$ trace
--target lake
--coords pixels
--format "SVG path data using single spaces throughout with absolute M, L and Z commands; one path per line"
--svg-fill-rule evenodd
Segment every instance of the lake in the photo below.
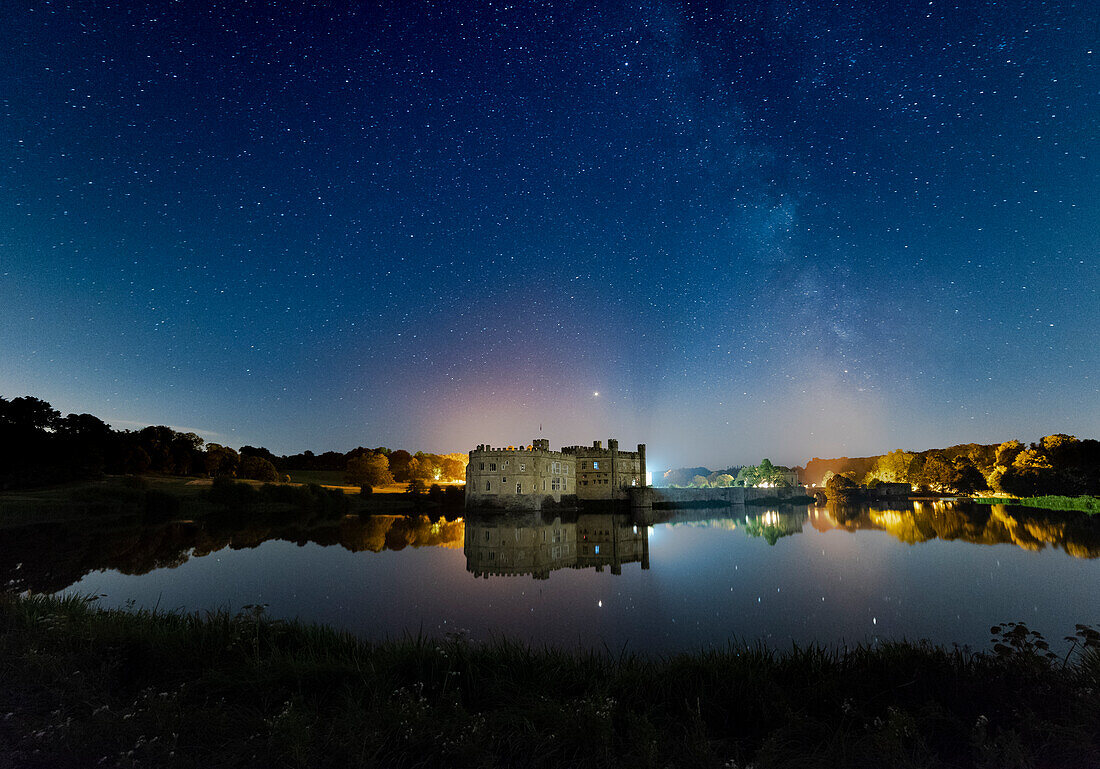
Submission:
M 1078 622 L 1100 626 L 1100 521 L 1078 514 L 966 503 L 911 502 L 892 507 L 734 507 L 658 512 L 643 522 L 624 514 L 563 513 L 520 515 L 469 512 L 462 518 L 379 516 L 313 520 L 286 513 L 227 515 L 147 525 L 132 521 L 21 526 L 0 531 L 0 582 L 20 591 L 98 595 L 100 604 L 190 611 L 264 605 L 269 616 L 325 623 L 373 639 L 457 633 L 479 640 L 501 635 L 536 643 L 661 653 L 724 646 L 733 640 L 760 641 L 779 648 L 794 643 L 850 644 L 921 638 L 982 648 L 988 645 L 991 624 L 1020 620 L 1058 646 Z

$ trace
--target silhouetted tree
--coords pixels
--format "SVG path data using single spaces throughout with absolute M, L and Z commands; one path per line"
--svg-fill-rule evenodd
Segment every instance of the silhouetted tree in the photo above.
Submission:
M 239 456 L 235 450 L 215 443 L 207 444 L 205 463 L 205 468 L 208 475 L 212 477 L 232 477 L 235 473 L 240 460 Z
M 262 457 L 254 455 L 242 455 L 240 461 L 237 472 L 237 477 L 247 479 L 268 482 L 274 482 L 278 480 L 278 473 L 273 463 Z

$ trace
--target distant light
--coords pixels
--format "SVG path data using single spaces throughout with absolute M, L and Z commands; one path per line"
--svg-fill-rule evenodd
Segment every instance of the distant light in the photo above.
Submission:
M 593 397 L 598 397 L 600 393 L 598 391 L 594 391 L 593 393 Z

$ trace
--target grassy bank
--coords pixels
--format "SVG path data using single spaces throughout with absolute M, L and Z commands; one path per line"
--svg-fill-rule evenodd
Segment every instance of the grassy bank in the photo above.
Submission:
M 0 766 L 41 767 L 115 766 L 644 767 L 989 766 L 1100 766 L 1100 656 L 1094 650 L 1051 661 L 1027 634 L 1005 632 L 1000 654 L 975 654 L 923 645 L 900 644 L 841 652 L 807 648 L 779 653 L 748 647 L 660 659 L 596 652 L 538 650 L 503 641 L 481 646 L 458 639 L 365 643 L 331 629 L 265 620 L 256 614 L 199 616 L 99 610 L 83 599 L 23 598 L 0 598 Z
M 1004 497 L 976 497 L 973 501 L 984 504 L 1011 504 L 1052 510 L 1075 511 L 1082 511 L 1091 515 L 1100 514 L 1100 498 L 1089 496 L 1057 496 L 1049 495 L 1043 496 L 1016 498 Z
M 334 513 L 375 514 L 405 514 L 439 506 L 422 495 L 417 498 L 400 493 L 380 493 L 361 495 L 358 488 L 341 489 L 310 484 L 269 484 L 246 480 L 226 481 L 173 476 L 109 476 L 100 480 L 79 482 L 40 489 L 0 492 L 0 528 L 50 522 L 58 523 L 116 518 L 138 518 L 144 520 L 200 519 L 230 507 L 244 510 L 325 509 Z

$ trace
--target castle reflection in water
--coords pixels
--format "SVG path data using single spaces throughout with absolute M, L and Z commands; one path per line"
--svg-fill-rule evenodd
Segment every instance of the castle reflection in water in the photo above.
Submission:
M 596 514 L 550 515 L 537 513 L 522 514 L 476 514 L 467 516 L 463 548 L 468 570 L 477 577 L 529 575 L 536 579 L 548 579 L 552 571 L 566 568 L 579 569 L 594 568 L 599 571 L 609 568 L 612 574 L 621 574 L 623 564 L 640 563 L 642 569 L 649 569 L 649 550 L 648 527 L 623 514 Z
M 339 516 L 325 519 L 289 511 L 213 514 L 201 519 L 152 523 L 138 519 L 87 519 L 0 528 L 0 590 L 56 593 L 94 571 L 109 570 L 133 576 L 175 567 L 226 550 L 250 550 L 272 540 L 339 548 L 358 553 L 427 548 L 463 549 L 467 571 L 479 578 L 521 576 L 542 580 L 558 569 L 593 569 L 621 575 L 624 565 L 650 566 L 649 537 L 652 526 L 699 526 L 737 530 L 772 545 L 810 529 L 820 532 L 881 531 L 910 546 L 933 540 L 985 545 L 1010 545 L 1032 552 L 1053 548 L 1079 559 L 1100 558 L 1100 516 L 1013 507 L 914 501 L 893 507 L 868 505 L 816 507 L 794 506 L 767 508 L 741 505 L 723 508 L 598 512 L 549 511 L 525 513 L 466 511 L 464 517 L 418 515 Z

